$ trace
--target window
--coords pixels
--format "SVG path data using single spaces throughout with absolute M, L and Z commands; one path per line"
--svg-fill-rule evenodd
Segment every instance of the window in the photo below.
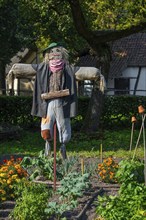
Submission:
M 115 78 L 115 95 L 118 95 L 129 94 L 130 81 L 129 78 Z

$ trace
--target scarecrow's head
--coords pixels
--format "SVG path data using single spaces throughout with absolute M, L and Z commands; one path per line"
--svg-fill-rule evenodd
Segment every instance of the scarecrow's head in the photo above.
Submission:
M 69 55 L 67 50 L 65 49 L 61 43 L 57 43 L 53 42 L 54 43 L 51 43 L 48 47 L 43 50 L 43 54 L 45 62 L 47 62 L 47 63 L 51 60 L 63 60 L 65 63 L 68 62 Z

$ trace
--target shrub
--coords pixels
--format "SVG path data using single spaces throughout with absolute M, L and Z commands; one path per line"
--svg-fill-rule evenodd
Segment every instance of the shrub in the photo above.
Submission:
M 136 113 L 138 113 L 137 108 L 140 104 L 144 106 L 146 101 L 146 97 L 141 96 L 105 96 L 104 105 L 102 113 L 100 122 L 100 126 L 102 126 L 102 128 L 115 128 L 130 127 L 131 125 L 131 116 L 136 115 L 136 116 L 138 120 L 139 115 Z M 24 127 L 30 127 L 36 125 L 37 127 L 40 123 L 40 121 L 38 117 L 32 117 L 30 113 L 31 112 L 32 102 L 32 98 L 31 96 L 27 97 L 21 96 L 0 96 L 0 104 L 1 102 L 0 111 L 0 121 L 2 122 L 6 122 L 10 124 L 17 125 Z M 78 116 L 72 120 L 72 124 L 74 129 L 79 130 L 79 129 L 82 125 L 84 119 L 86 115 L 89 102 L 90 98 L 84 97 L 79 97 L 78 100 Z

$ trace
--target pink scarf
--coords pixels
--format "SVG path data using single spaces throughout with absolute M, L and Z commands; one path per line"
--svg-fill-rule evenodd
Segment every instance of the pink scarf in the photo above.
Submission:
M 64 65 L 65 62 L 61 59 L 57 59 L 59 60 L 50 60 L 49 63 L 49 67 L 50 69 L 53 73 L 63 69 Z

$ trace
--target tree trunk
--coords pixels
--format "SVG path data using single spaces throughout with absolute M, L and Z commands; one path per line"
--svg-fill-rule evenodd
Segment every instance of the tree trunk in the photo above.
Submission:
M 5 65 L 6 67 L 5 62 L 4 64 L 1 60 L 0 62 L 0 94 L 1 94 L 5 95 L 6 93 L 6 89 L 5 74 Z
M 100 82 L 98 81 L 96 82 L 95 80 L 91 97 L 88 108 L 87 112 L 81 131 L 86 132 L 95 132 L 99 129 L 100 119 L 101 116 L 104 103 L 104 94 L 101 90 L 100 92 Z M 97 66 L 100 70 L 101 68 L 101 74 L 103 74 L 105 78 L 106 82 L 108 78 L 109 68 L 110 70 L 111 52 L 109 46 L 106 44 L 105 44 L 98 47 L 95 53 L 96 53 L 98 58 L 97 61 Z
M 89 103 L 87 112 L 86 117 L 84 121 L 84 123 L 81 129 L 81 131 L 83 131 L 87 133 L 94 132 L 96 132 L 98 130 L 100 121 L 100 118 L 102 111 L 104 100 L 104 94 L 99 90 L 97 90 L 93 88 L 93 89 L 90 101 Z

